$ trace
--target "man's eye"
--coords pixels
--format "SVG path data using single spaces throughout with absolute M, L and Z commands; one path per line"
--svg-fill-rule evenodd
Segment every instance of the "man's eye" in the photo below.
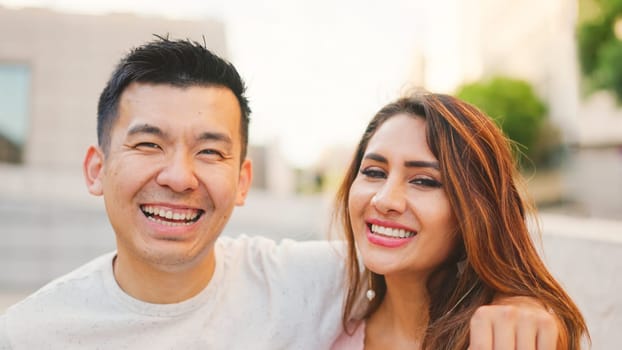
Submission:
M 136 149 L 161 149 L 161 147 L 157 144 L 150 142 L 139 142 L 141 143 L 137 143 L 134 147 Z
M 386 177 L 385 173 L 381 170 L 374 168 L 368 168 L 364 169 L 361 169 L 360 173 L 365 176 L 371 178 L 384 178 Z
M 412 179 L 411 183 L 417 185 L 418 185 L 426 187 L 437 188 L 442 187 L 442 184 L 438 181 L 431 178 L 417 178 L 413 180 Z
M 224 157 L 223 153 L 217 150 L 211 149 L 204 149 L 199 152 L 199 154 L 208 156 L 212 158 L 216 157 L 220 158 L 224 158 Z

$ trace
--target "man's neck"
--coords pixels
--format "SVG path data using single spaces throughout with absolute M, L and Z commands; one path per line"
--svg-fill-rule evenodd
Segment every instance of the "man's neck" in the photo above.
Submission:
M 113 262 L 113 268 L 115 279 L 122 290 L 133 297 L 145 302 L 157 304 L 165 304 L 178 303 L 191 298 L 203 290 L 209 283 L 214 273 L 216 264 L 214 251 L 213 247 L 209 252 L 192 263 L 188 263 L 183 266 L 161 266 L 137 259 L 123 251 L 119 251 Z

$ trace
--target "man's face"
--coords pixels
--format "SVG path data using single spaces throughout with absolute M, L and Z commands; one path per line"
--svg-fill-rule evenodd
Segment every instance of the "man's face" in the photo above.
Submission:
M 111 130 L 109 150 L 105 156 L 100 148 L 91 147 L 85 160 L 85 173 L 89 190 L 92 194 L 104 196 L 107 213 L 116 235 L 118 255 L 155 265 L 173 267 L 200 262 L 213 254 L 212 246 L 228 220 L 235 205 L 242 205 L 251 182 L 251 166 L 248 160 L 240 161 L 241 142 L 240 133 L 241 112 L 235 95 L 228 88 L 197 86 L 180 88 L 169 85 L 132 83 L 124 91 L 119 102 L 118 117 Z

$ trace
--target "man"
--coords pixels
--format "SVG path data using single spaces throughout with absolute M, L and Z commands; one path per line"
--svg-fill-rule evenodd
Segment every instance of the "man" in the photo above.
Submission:
M 117 251 L 98 258 L 73 272 L 54 281 L 10 309 L 0 319 L 0 347 L 18 349 L 91 349 L 327 349 L 340 332 L 343 285 L 342 257 L 325 242 L 298 243 L 286 241 L 278 245 L 263 238 L 218 238 L 236 205 L 243 205 L 252 179 L 251 163 L 246 157 L 250 108 L 244 95 L 245 87 L 235 68 L 196 42 L 160 39 L 133 50 L 121 60 L 100 96 L 98 108 L 98 145 L 88 148 L 83 167 L 88 191 L 94 195 L 103 196 L 107 213 L 116 236 Z M 480 312 L 486 335 L 495 317 L 493 312 Z M 502 310 L 497 315 L 507 315 L 507 308 Z

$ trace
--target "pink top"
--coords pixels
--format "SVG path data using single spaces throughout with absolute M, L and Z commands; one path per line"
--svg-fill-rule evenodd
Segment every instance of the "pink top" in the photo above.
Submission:
M 344 332 L 343 332 L 332 345 L 331 350 L 364 350 L 365 330 L 365 323 L 363 320 L 356 328 L 354 332 L 351 336 Z

